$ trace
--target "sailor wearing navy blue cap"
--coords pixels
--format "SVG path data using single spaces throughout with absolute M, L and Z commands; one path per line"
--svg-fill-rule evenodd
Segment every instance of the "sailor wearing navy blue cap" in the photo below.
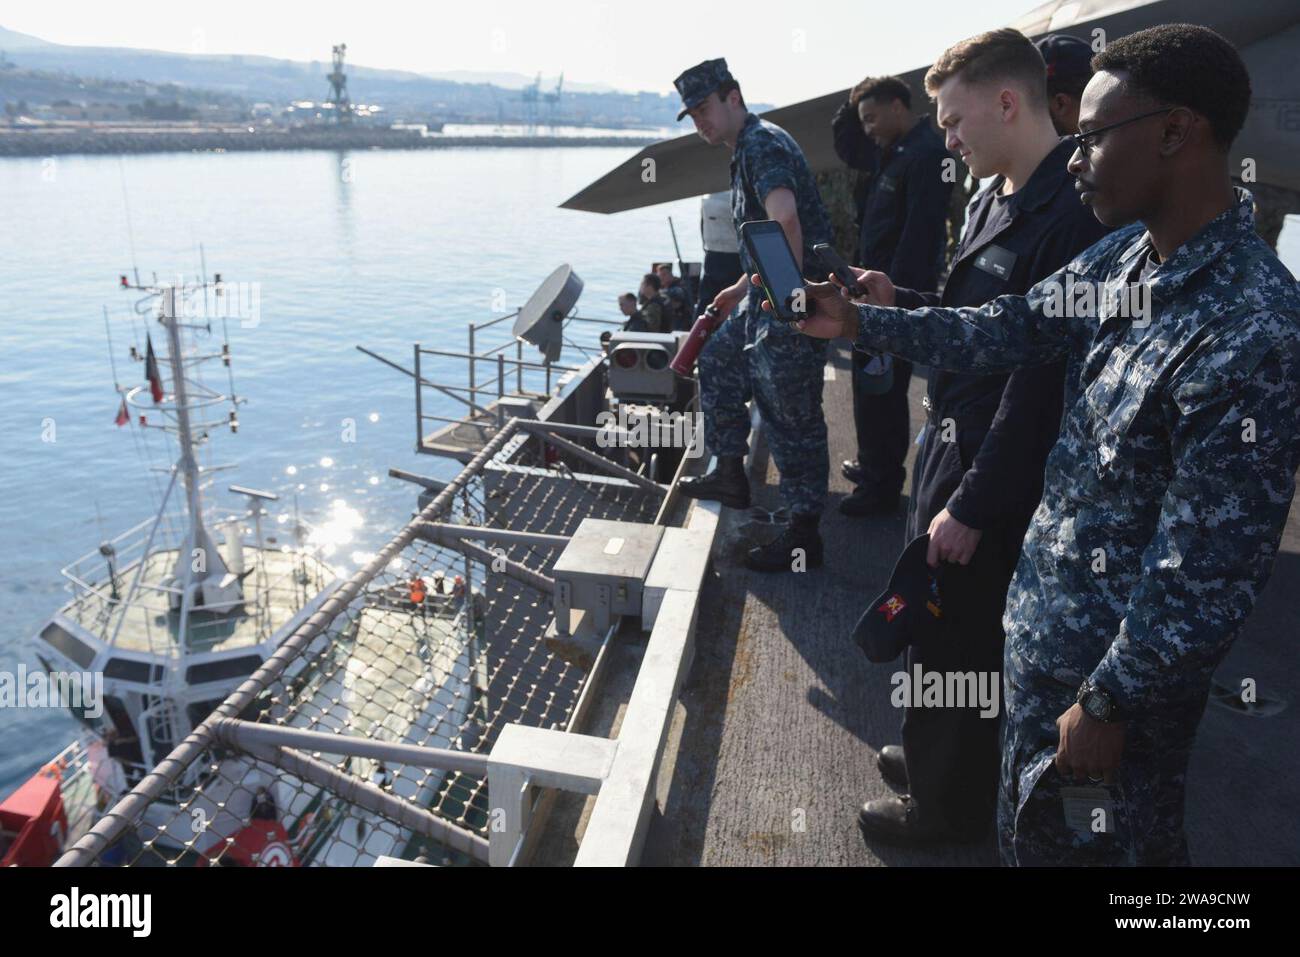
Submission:
M 1055 130 L 1062 135 L 1071 135 L 1078 131 L 1078 119 L 1081 96 L 1092 74 L 1091 60 L 1094 52 L 1089 44 L 1077 38 L 1062 34 L 1047 34 L 1034 42 L 1045 63 L 1049 104 Z
M 750 550 L 744 563 L 757 572 L 800 571 L 823 564 L 823 544 L 818 528 L 828 489 L 829 457 L 822 398 L 826 343 L 810 344 L 797 328 L 760 311 L 760 291 L 748 278 L 755 269 L 743 244 L 739 245 L 743 275 L 714 297 L 712 304 L 726 318 L 700 352 L 698 366 L 705 439 L 718 460 L 717 469 L 698 479 L 683 479 L 678 486 L 685 495 L 738 508 L 749 507 L 750 492 L 744 466 L 750 428 L 748 399 L 755 399 L 780 478 L 780 502 L 790 515 L 790 525 L 769 543 Z M 829 218 L 801 146 L 784 130 L 748 111 L 738 85 L 723 59 L 713 59 L 685 71 L 674 81 L 684 103 L 680 116 L 690 116 L 702 138 L 711 145 L 726 145 L 731 151 L 731 205 L 737 236 L 743 223 L 770 219 L 781 223 L 791 249 L 806 278 L 825 279 L 813 246 L 831 240 Z M 746 308 L 732 317 L 730 313 L 743 303 Z

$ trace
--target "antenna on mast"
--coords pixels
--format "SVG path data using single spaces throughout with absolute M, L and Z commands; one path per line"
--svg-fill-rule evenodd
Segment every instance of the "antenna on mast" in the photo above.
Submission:
M 238 578 L 230 572 L 204 525 L 201 502 L 201 476 L 196 454 L 198 441 L 192 429 L 190 396 L 180 335 L 180 309 L 177 304 L 178 286 L 167 286 L 162 289 L 159 320 L 165 327 L 173 379 L 172 407 L 180 446 L 180 457 L 176 466 L 185 485 L 189 530 L 185 547 L 178 556 L 173 576 L 180 584 L 180 595 L 173 594 L 173 605 L 179 604 L 183 628 L 191 610 L 196 606 L 215 610 L 226 610 L 242 602 L 242 590 Z
M 129 206 L 129 201 L 126 184 L 123 158 L 119 154 L 119 168 L 128 236 L 129 247 L 131 251 L 132 267 L 136 285 L 140 285 L 139 273 L 136 258 L 133 231 Z

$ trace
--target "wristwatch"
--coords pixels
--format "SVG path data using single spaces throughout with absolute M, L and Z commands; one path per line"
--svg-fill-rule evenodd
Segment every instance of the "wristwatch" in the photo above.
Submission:
M 1082 683 L 1077 694 L 1076 701 L 1090 717 L 1105 723 L 1112 723 L 1122 720 L 1119 713 L 1119 709 L 1110 693 L 1097 685 L 1089 678 Z

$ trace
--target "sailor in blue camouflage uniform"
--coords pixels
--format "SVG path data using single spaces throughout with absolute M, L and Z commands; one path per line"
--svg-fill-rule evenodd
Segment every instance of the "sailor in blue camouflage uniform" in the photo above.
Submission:
M 848 303 L 827 284 L 809 289 L 820 313 L 802 325 L 812 336 L 834 336 L 842 319 L 858 332 L 858 344 L 951 370 L 996 374 L 1066 358 L 1068 365 L 1065 422 L 1046 465 L 1045 491 L 1025 540 L 1005 610 L 1005 718 L 998 818 L 1000 852 L 1005 864 L 1188 864 L 1183 815 L 1186 766 L 1214 673 L 1242 628 L 1271 572 L 1292 500 L 1300 457 L 1300 286 L 1255 231 L 1250 194 L 1229 182 L 1228 151 L 1249 110 L 1250 80 L 1240 56 L 1222 36 L 1199 26 L 1174 23 L 1116 39 L 1092 61 L 1096 73 L 1084 93 L 1071 170 L 1099 221 L 1120 228 L 1022 296 L 1001 296 L 979 308 L 902 310 Z M 892 291 L 870 272 L 871 301 L 888 304 Z
M 743 276 L 716 296 L 712 304 L 725 316 L 743 301 L 743 309 L 718 327 L 700 354 L 698 364 L 705 437 L 718 460 L 717 469 L 698 479 L 684 479 L 679 486 L 684 494 L 742 508 L 749 506 L 749 488 L 743 465 L 750 424 L 746 401 L 755 400 L 780 478 L 780 501 L 790 515 L 790 525 L 773 540 L 748 552 L 745 565 L 758 571 L 786 571 L 821 566 L 824 551 L 818 527 L 828 488 L 829 460 L 822 397 L 827 344 L 801 335 L 797 329 L 759 310 L 761 292 L 748 281 L 755 269 L 742 242 L 740 249 Z M 768 219 L 780 222 L 805 276 L 824 276 L 812 246 L 830 240 L 830 222 L 802 149 L 787 132 L 749 112 L 724 59 L 711 59 L 686 71 L 674 81 L 685 105 L 678 119 L 690 114 L 701 136 L 712 145 L 726 143 L 733 151 L 730 167 L 733 218 L 738 234 L 742 223 Z

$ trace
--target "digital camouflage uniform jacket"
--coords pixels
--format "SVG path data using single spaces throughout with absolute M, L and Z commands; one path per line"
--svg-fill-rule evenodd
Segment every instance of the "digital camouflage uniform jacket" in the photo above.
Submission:
M 730 165 L 732 209 L 742 267 L 748 275 L 757 271 L 744 244 L 739 239 L 741 225 L 751 221 L 769 219 L 764 202 L 773 189 L 786 188 L 794 194 L 802 235 L 802 260 L 804 275 L 821 281 L 829 270 L 821 267 L 812 246 L 831 240 L 830 222 L 813 175 L 801 148 L 789 133 L 749 112 L 738 136 Z M 794 327 L 767 316 L 760 311 L 761 292 L 757 286 L 750 286 L 747 292 L 747 308 L 752 323 L 770 327 L 783 334 L 797 333 Z

